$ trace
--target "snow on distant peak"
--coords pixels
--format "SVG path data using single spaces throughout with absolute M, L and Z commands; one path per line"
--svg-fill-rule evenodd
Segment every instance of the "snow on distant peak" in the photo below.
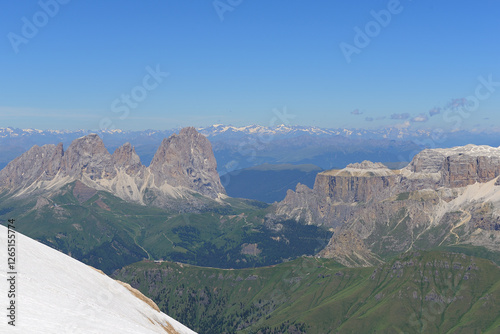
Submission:
M 286 136 L 288 137 L 306 135 L 317 136 L 342 136 L 348 138 L 375 139 L 391 139 L 396 140 L 422 138 L 431 138 L 435 131 L 428 129 L 414 129 L 402 124 L 376 129 L 336 128 L 323 128 L 315 126 L 306 126 L 283 124 L 279 124 L 267 126 L 259 125 L 250 125 L 238 126 L 219 124 L 215 124 L 207 127 L 198 127 L 197 130 L 205 136 L 210 138 L 220 136 L 219 138 L 239 136 L 246 136 L 263 135 L 268 136 L 273 135 Z M 23 129 L 9 127 L 5 128 L 0 128 L 0 138 L 24 138 L 32 136 L 35 138 L 46 138 L 49 136 L 73 136 L 76 134 L 82 136 L 91 132 L 87 130 L 40 130 L 27 128 Z M 114 136 L 123 135 L 128 135 L 150 136 L 170 134 L 181 129 L 157 130 L 140 130 L 104 129 L 93 132 Z M 479 134 L 476 130 L 474 134 Z
M 472 156 L 485 156 L 489 157 L 493 156 L 500 157 L 500 147 L 494 147 L 486 145 L 480 145 L 468 144 L 468 145 L 449 148 L 437 148 L 433 150 L 442 154 L 446 156 L 449 156 L 457 154 L 464 154 Z
M 22 129 L 23 132 L 26 132 L 31 134 L 32 133 L 42 133 L 43 131 L 38 129 L 34 129 L 28 128 L 30 129 Z
M 15 327 L 8 325 L 5 315 L 0 325 L 0 333 L 35 333 L 40 334 L 59 333 L 164 333 L 191 334 L 195 332 L 163 313 L 154 308 L 155 304 L 137 291 L 108 277 L 104 274 L 60 252 L 16 232 L 17 259 L 16 296 L 15 295 L 16 318 Z M 0 272 L 0 291 L 9 291 L 6 269 Z M 7 228 L 0 225 L 0 244 L 7 245 Z M 1 263 L 7 264 L 7 252 L 0 252 Z

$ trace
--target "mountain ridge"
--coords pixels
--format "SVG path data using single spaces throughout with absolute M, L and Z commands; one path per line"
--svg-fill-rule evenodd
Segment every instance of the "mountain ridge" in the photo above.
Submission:
M 274 126 L 250 125 L 238 126 L 219 124 L 214 124 L 208 126 L 196 127 L 197 131 L 208 137 L 216 136 L 224 134 L 261 134 L 274 135 L 285 134 L 292 135 L 309 134 L 321 136 L 328 135 L 333 135 L 349 137 L 361 137 L 378 138 L 401 139 L 412 137 L 430 137 L 434 135 L 433 129 L 419 128 L 413 128 L 394 126 L 388 126 L 380 128 L 367 129 L 361 128 L 330 128 L 314 126 L 296 125 L 288 125 L 282 124 Z M 76 130 L 62 130 L 50 129 L 44 130 L 32 128 L 28 128 L 0 127 L 0 138 L 9 138 L 24 137 L 36 135 L 48 136 L 49 135 L 62 135 L 74 133 L 82 135 L 86 135 L 90 133 L 107 134 L 142 133 L 150 136 L 160 133 L 164 136 L 181 130 L 181 128 L 176 128 L 165 130 L 157 130 L 153 129 L 141 130 L 132 130 L 112 129 L 86 130 L 82 129 Z M 450 135 L 456 133 L 480 134 L 475 130 L 467 130 L 455 131 L 449 131 Z M 485 129 L 484 134 L 495 133 L 495 131 L 486 131 Z
M 110 154 L 98 134 L 91 134 L 75 139 L 64 152 L 62 142 L 57 145 L 50 144 L 40 147 L 36 145 L 25 153 L 15 159 L 0 171 L 0 191 L 6 191 L 13 196 L 26 196 L 32 193 L 54 192 L 64 185 L 77 180 L 94 189 L 108 191 L 123 199 L 138 203 L 169 207 L 169 198 L 193 197 L 196 192 L 211 200 L 217 200 L 226 195 L 216 170 L 217 166 L 210 142 L 193 128 L 181 129 L 179 135 L 172 135 L 169 139 L 165 139 L 155 155 L 153 163 L 147 167 L 141 164 L 139 157 L 130 143 L 125 143 Z
M 303 257 L 274 266 L 249 269 L 225 270 L 187 265 L 169 262 L 156 263 L 144 261 L 127 266 L 116 272 L 113 277 L 126 281 L 155 300 L 164 312 L 175 314 L 181 320 L 197 331 L 209 334 L 226 332 L 267 334 L 300 333 L 320 334 L 333 333 L 460 333 L 466 332 L 497 333 L 500 322 L 498 318 L 500 289 L 498 282 L 499 267 L 488 260 L 452 252 L 438 251 L 412 251 L 370 268 L 348 268 L 331 259 L 312 257 Z
M 313 188 L 298 184 L 295 191 L 289 190 L 284 200 L 274 206 L 276 216 L 335 229 L 334 235 L 320 255 L 334 258 L 346 265 L 369 265 L 377 262 L 378 256 L 383 258 L 413 249 L 426 249 L 443 245 L 461 244 L 485 247 L 493 252 L 498 252 L 500 244 L 500 149 L 484 146 L 469 145 L 448 149 L 424 150 L 415 156 L 409 165 L 399 170 L 393 170 L 368 162 L 358 165 L 351 165 L 344 169 L 326 171 L 318 174 Z
M 438 136 L 430 129 L 388 127 L 375 129 L 327 128 L 291 125 L 271 126 L 254 125 L 237 127 L 226 125 L 203 126 L 196 129 L 210 140 L 218 165 L 218 173 L 224 174 L 232 171 L 265 163 L 280 164 L 286 163 L 299 164 L 314 164 L 324 169 L 342 168 L 351 163 L 366 160 L 397 163 L 399 168 L 409 162 L 415 154 L 425 148 L 450 147 L 472 143 L 499 146 L 500 140 L 497 132 L 493 131 L 480 132 L 471 130 L 451 131 L 444 131 Z M 155 130 L 148 129 L 143 131 L 114 129 L 94 130 L 47 130 L 0 128 L 0 145 L 2 149 L 0 157 L 0 169 L 10 161 L 35 145 L 56 144 L 63 142 L 66 148 L 75 139 L 95 132 L 102 138 L 110 153 L 125 142 L 129 142 L 134 146 L 144 165 L 148 167 L 163 139 L 181 130 L 179 129 Z

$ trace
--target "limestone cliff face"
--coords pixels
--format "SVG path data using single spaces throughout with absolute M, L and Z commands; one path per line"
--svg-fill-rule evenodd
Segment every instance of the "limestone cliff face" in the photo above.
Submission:
M 443 162 L 446 157 L 445 153 L 440 150 L 426 149 L 416 155 L 412 160 L 407 169 L 414 173 L 439 173 L 442 168 Z
M 329 215 L 331 212 L 326 212 L 322 209 L 329 209 L 330 207 L 326 205 L 328 198 L 323 196 L 306 186 L 298 183 L 295 192 L 289 189 L 284 200 L 277 205 L 276 209 L 277 215 L 291 219 L 302 220 L 310 224 L 321 222 L 324 217 Z
M 202 194 L 215 198 L 219 194 L 225 194 L 225 190 L 221 184 L 217 171 L 217 166 L 215 158 L 213 154 L 211 145 L 207 138 L 199 133 L 194 128 L 191 127 L 182 129 L 178 135 L 173 135 L 169 138 L 163 140 L 153 159 L 149 168 L 154 178 L 154 184 L 159 187 L 166 183 L 175 187 L 180 186 L 192 189 Z
M 400 170 L 390 170 L 381 165 L 368 162 L 349 165 L 345 169 L 327 171 L 318 174 L 313 189 L 298 184 L 296 191 L 289 191 L 283 201 L 275 205 L 275 215 L 291 219 L 302 220 L 309 224 L 322 225 L 336 230 L 334 236 L 321 255 L 345 260 L 345 264 L 353 263 L 364 264 L 376 262 L 377 256 L 386 256 L 424 245 L 435 246 L 457 242 L 470 243 L 497 250 L 500 245 L 500 230 L 498 222 L 500 218 L 500 169 L 500 149 L 486 146 L 468 145 L 449 149 L 425 150 L 416 155 L 408 166 Z M 485 224 L 471 221 L 470 212 L 479 212 L 485 202 L 490 203 L 494 209 Z M 490 240 L 481 226 L 494 227 L 489 229 Z M 459 230 L 462 235 L 456 232 L 457 225 L 463 227 Z
M 120 147 L 111 155 L 105 147 L 103 142 L 95 133 L 74 140 L 65 152 L 62 145 L 45 145 L 41 147 L 35 146 L 25 153 L 8 164 L 0 173 L 0 192 L 8 192 L 18 195 L 26 195 L 36 192 L 54 191 L 66 184 L 77 180 L 94 189 L 108 191 L 125 200 L 168 207 L 172 202 L 172 198 L 189 197 L 195 192 L 214 199 L 225 193 L 216 170 L 216 163 L 209 141 L 193 128 L 181 129 L 181 133 L 164 140 L 157 152 L 150 167 L 143 166 L 132 145 L 127 143 Z M 199 202 L 186 200 L 193 207 L 199 206 Z
M 402 177 L 399 171 L 393 171 L 381 164 L 375 164 L 365 160 L 362 164 L 352 164 L 341 170 L 333 170 L 322 172 L 317 175 L 313 189 L 303 185 L 297 185 L 296 192 L 289 190 L 284 200 L 277 205 L 277 213 L 293 219 L 304 220 L 309 224 L 317 224 L 335 227 L 346 222 L 354 213 L 357 209 L 354 205 L 358 206 L 375 201 L 383 200 L 401 191 L 401 183 Z
M 105 147 L 100 137 L 96 134 L 90 134 L 90 135 L 76 139 L 70 145 L 64 154 L 61 163 L 61 169 L 64 173 L 66 175 L 77 178 L 83 175 L 88 176 L 91 180 L 102 179 L 110 179 L 116 176 L 113 160 L 110 154 Z
M 337 171 L 328 171 L 317 174 L 314 186 L 316 192 L 340 202 L 368 202 L 374 199 L 374 197 L 387 197 L 397 191 L 397 186 L 401 179 L 399 173 L 386 168 L 377 170 L 354 168 L 349 166 L 343 170 Z
M 462 187 L 473 184 L 477 182 L 484 183 L 500 175 L 500 148 L 485 146 L 468 145 L 461 147 L 457 147 L 449 149 L 430 149 L 420 152 L 412 161 L 406 169 L 417 176 L 431 178 L 435 179 L 437 186 L 453 188 Z
M 484 183 L 500 175 L 500 157 L 474 156 L 456 154 L 458 155 L 448 156 L 443 163 L 442 178 L 441 184 L 452 188 L 465 186 L 473 184 L 477 182 Z
M 59 171 L 63 155 L 63 150 L 62 143 L 58 145 L 45 145 L 41 147 L 36 145 L 21 156 L 15 159 L 0 171 L 0 188 L 11 189 L 24 188 L 37 181 L 42 181 L 49 180 L 55 177 Z
M 500 148 L 495 148 L 484 146 L 467 145 L 450 149 L 442 149 L 424 150 L 415 156 L 408 166 L 400 170 L 391 170 L 380 164 L 376 164 L 366 161 L 360 164 L 352 164 L 341 170 L 330 170 L 318 174 L 312 191 L 317 198 L 328 198 L 331 203 L 349 203 L 353 204 L 366 203 L 373 201 L 380 201 L 400 193 L 429 189 L 466 187 L 477 182 L 484 183 L 489 181 L 500 175 Z M 294 203 L 296 207 L 302 206 L 300 198 L 304 197 L 297 192 L 289 191 L 282 204 Z M 316 206 L 309 200 L 307 205 Z M 301 201 L 303 207 L 305 202 Z
M 142 164 L 139 157 L 135 151 L 134 147 L 128 142 L 122 146 L 116 149 L 112 156 L 113 163 L 115 167 L 124 169 L 128 175 L 137 175 L 144 172 L 145 168 Z

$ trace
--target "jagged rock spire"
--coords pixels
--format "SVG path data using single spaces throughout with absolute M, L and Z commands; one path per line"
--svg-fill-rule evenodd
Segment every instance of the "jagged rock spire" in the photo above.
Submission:
M 192 126 L 181 130 L 178 135 L 175 134 L 168 138 L 163 140 L 152 161 L 149 167 L 154 177 L 154 182 L 156 186 L 160 187 L 165 183 L 175 186 L 182 186 L 196 191 L 208 196 L 213 197 L 220 193 L 226 193 L 221 184 L 217 171 L 217 166 L 215 158 L 213 154 L 211 145 L 207 138 L 198 132 Z
M 149 189 L 154 193 L 154 204 L 161 206 L 168 204 L 168 197 L 181 195 L 186 191 L 194 191 L 211 198 L 218 198 L 220 194 L 225 194 L 217 172 L 217 166 L 210 142 L 192 127 L 182 129 L 179 134 L 163 140 L 149 168 L 142 165 L 139 157 L 129 142 L 120 147 L 111 155 L 106 148 L 101 138 L 96 133 L 75 139 L 64 153 L 62 144 L 54 145 L 35 146 L 25 153 L 8 164 L 0 173 L 0 191 L 5 190 L 13 192 L 23 189 L 25 194 L 35 191 L 44 192 L 46 188 L 55 189 L 77 179 L 92 188 L 109 191 L 122 198 L 144 204 L 152 202 L 144 197 Z

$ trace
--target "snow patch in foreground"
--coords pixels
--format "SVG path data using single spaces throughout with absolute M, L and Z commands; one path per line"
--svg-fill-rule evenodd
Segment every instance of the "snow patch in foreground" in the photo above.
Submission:
M 60 252 L 16 232 L 16 263 L 17 267 L 16 308 L 16 327 L 7 324 L 8 289 L 7 274 L 7 228 L 0 225 L 0 245 L 4 247 L 0 253 L 0 310 L 0 333 L 121 333 L 171 333 L 190 334 L 195 332 L 163 313 L 155 310 L 147 298 L 92 268 Z M 21 221 L 15 223 L 21 225 Z

